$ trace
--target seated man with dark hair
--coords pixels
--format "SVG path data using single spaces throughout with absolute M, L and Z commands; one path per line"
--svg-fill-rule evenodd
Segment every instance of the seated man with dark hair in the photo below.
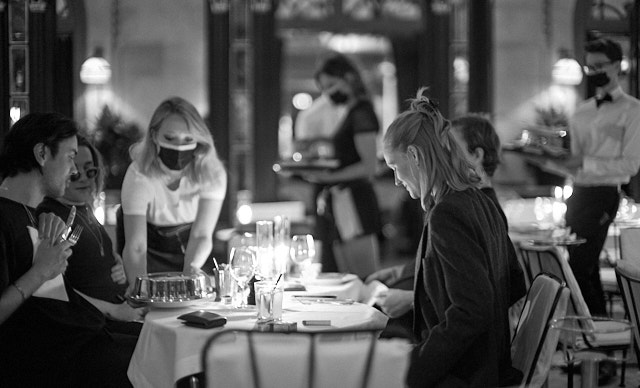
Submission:
M 72 244 L 64 239 L 69 228 L 59 217 L 45 212 L 36 219 L 35 208 L 46 195 L 56 197 L 62 196 L 72 174 L 77 172 L 74 162 L 78 149 L 76 136 L 78 127 L 73 121 L 55 113 L 32 113 L 16 122 L 6 136 L 0 155 L 0 175 L 3 180 L 0 189 L 0 345 L 0 387 L 19 387 L 46 386 L 66 387 L 85 386 L 120 387 L 130 386 L 126 371 L 137 340 L 136 336 L 112 335 L 106 330 L 103 314 L 73 290 L 61 274 L 65 271 Z

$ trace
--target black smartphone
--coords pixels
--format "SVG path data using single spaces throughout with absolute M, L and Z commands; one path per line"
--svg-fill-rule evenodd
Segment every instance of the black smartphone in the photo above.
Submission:
M 179 316 L 178 319 L 183 320 L 184 324 L 189 326 L 206 329 L 218 327 L 225 325 L 227 321 L 227 318 L 216 313 L 209 311 L 200 310 L 184 314 Z

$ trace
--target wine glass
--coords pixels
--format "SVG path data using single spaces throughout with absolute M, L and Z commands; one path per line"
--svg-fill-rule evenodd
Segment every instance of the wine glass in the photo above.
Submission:
M 308 234 L 302 235 L 294 235 L 292 238 L 290 250 L 290 255 L 293 261 L 299 266 L 302 277 L 307 278 L 310 272 L 309 268 L 315 256 L 315 243 L 312 235 Z
M 255 273 L 256 265 L 256 260 L 254 251 L 248 247 L 235 247 L 231 249 L 230 257 L 231 276 L 236 280 L 238 286 L 242 291 L 240 308 L 245 308 L 247 305 L 248 287 L 248 283 Z

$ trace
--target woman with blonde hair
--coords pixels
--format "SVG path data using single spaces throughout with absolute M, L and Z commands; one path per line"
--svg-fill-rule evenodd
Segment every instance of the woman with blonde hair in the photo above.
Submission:
M 124 244 L 123 257 L 128 280 L 131 286 L 139 275 L 152 272 L 181 271 L 189 272 L 202 266 L 212 250 L 212 235 L 220 213 L 226 191 L 227 177 L 224 167 L 217 154 L 212 136 L 205 122 L 192 104 L 179 97 L 173 97 L 162 102 L 152 116 L 145 138 L 133 147 L 131 153 L 133 161 L 126 173 L 122 189 L 122 203 L 124 231 Z
M 441 115 L 435 103 L 423 95 L 425 89 L 420 89 L 409 109 L 398 116 L 385 133 L 383 151 L 386 163 L 394 172 L 396 185 L 402 185 L 414 199 L 419 199 L 427 215 L 417 256 L 414 286 L 414 334 L 418 341 L 407 377 L 409 386 L 496 386 L 518 382 L 522 375 L 511 366 L 508 315 L 511 286 L 509 256 L 510 244 L 505 223 L 493 202 L 476 187 L 480 179 L 452 134 L 450 122 Z

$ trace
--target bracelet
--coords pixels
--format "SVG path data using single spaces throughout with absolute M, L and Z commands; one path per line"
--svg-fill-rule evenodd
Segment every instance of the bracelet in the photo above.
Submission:
M 26 294 L 22 288 L 15 283 L 10 284 L 19 292 L 21 296 L 23 301 L 26 301 L 27 297 Z

